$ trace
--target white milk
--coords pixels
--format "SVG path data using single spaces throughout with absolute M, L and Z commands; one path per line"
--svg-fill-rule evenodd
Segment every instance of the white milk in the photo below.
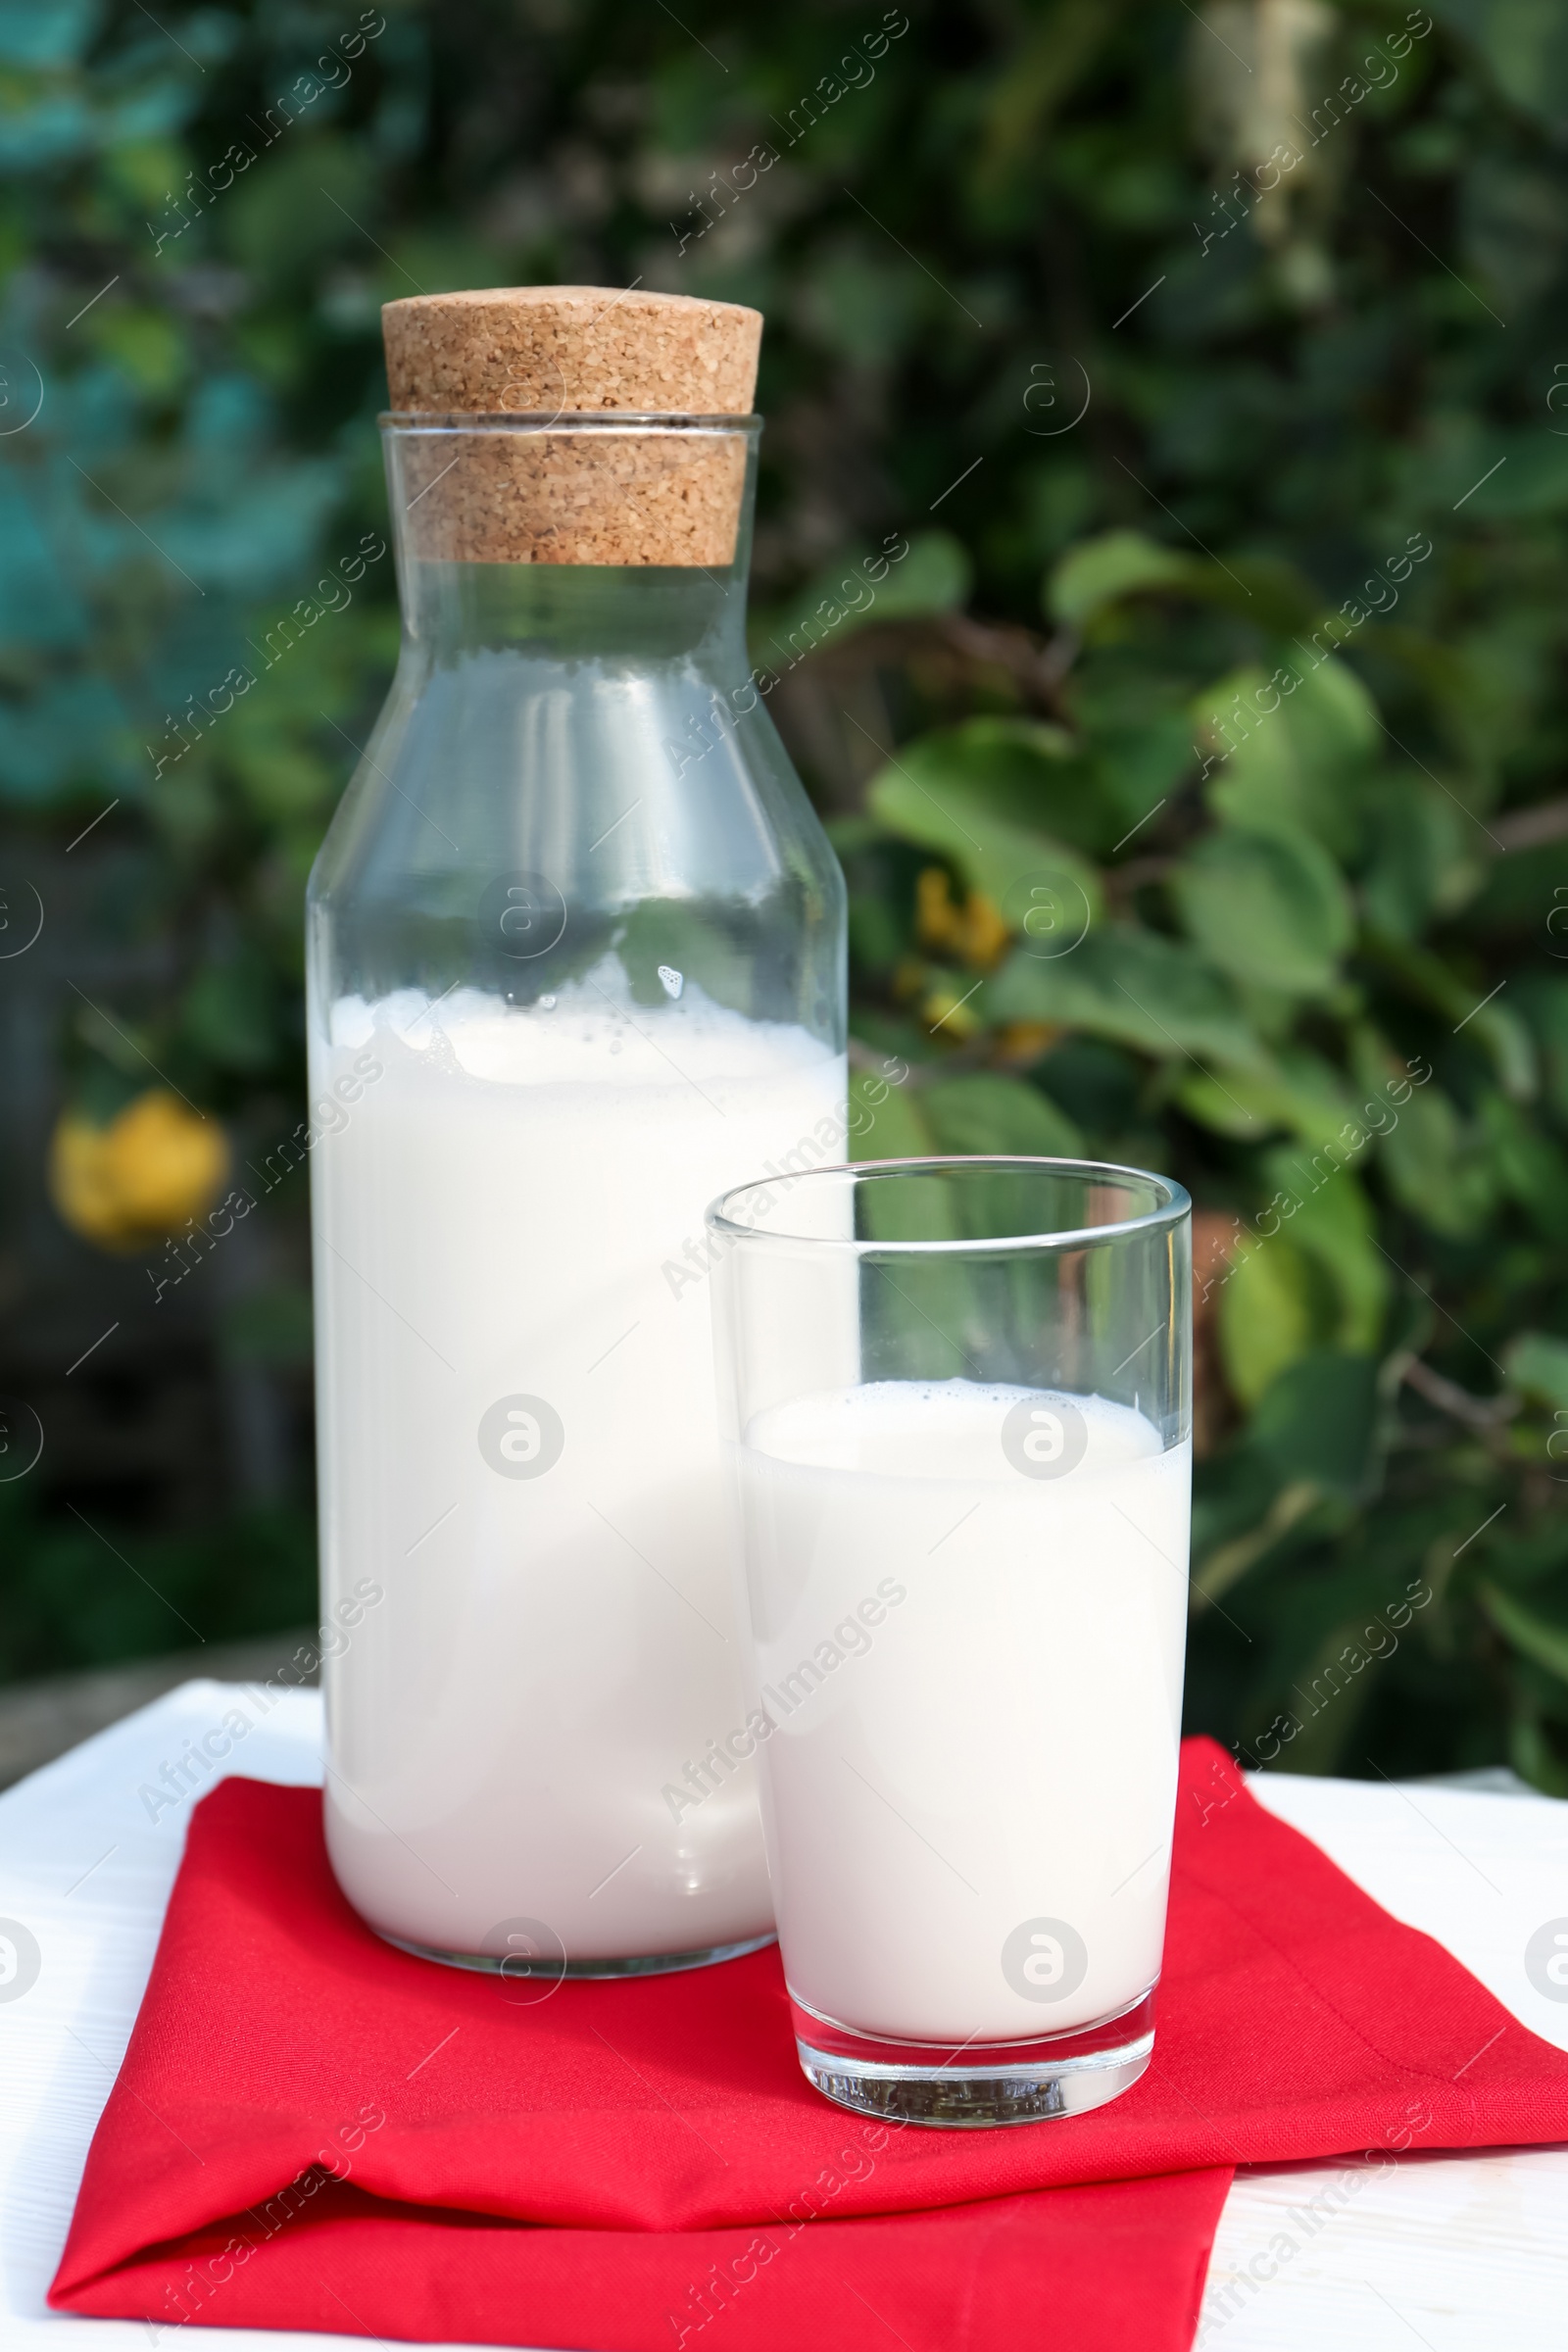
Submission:
M 955 1382 L 887 1382 L 807 1396 L 757 1415 L 739 1451 L 758 1699 L 776 1726 L 760 1746 L 775 1908 L 790 1989 L 811 2010 L 854 2031 L 945 2043 L 1024 2038 L 1070 2030 L 1135 2002 L 1159 1974 L 1175 1788 L 1188 1585 L 1190 1447 L 1165 1450 L 1142 1414 L 1097 1397 L 1076 1397 L 1089 1442 L 1078 1466 L 1057 1479 L 1021 1476 L 1002 1449 L 1003 1420 L 1030 1392 Z M 1077 1973 L 1044 1922 L 1065 1922 L 1081 1937 L 1087 1964 L 1076 1988 L 1042 1999 L 1013 1988 L 1003 1956 L 1048 1988 Z
M 696 1950 L 768 1932 L 771 1908 L 751 1770 L 678 1823 L 661 1793 L 674 1758 L 694 1757 L 742 1698 L 715 1418 L 702 1214 L 714 1195 L 791 1154 L 794 1168 L 843 1156 L 845 1066 L 797 1027 L 748 1022 L 687 986 L 678 1004 L 626 1006 L 617 968 L 608 963 L 547 1006 L 519 1009 L 468 989 L 432 1004 L 416 992 L 333 1006 L 331 1039 L 313 1038 L 312 1102 L 338 1087 L 348 1123 L 317 1144 L 314 1178 L 324 1600 L 329 1610 L 366 1579 L 380 1589 L 328 1671 L 328 1846 L 343 1888 L 371 1924 L 423 1946 L 474 1952 L 503 1922 L 542 1922 L 575 1961 Z

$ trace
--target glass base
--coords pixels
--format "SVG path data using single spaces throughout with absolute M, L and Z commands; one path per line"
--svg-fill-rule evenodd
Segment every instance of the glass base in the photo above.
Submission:
M 539 1979 L 552 1985 L 565 1980 L 606 1980 L 656 1975 L 710 1966 L 754 1952 L 777 1941 L 774 1931 L 739 1941 L 681 1952 L 575 1961 L 544 1955 L 527 1962 L 503 1954 L 470 1953 L 427 1946 L 375 1928 L 382 1940 L 411 1955 L 452 1967 L 498 1976 L 510 1984 Z
M 1154 2038 L 1154 1988 L 1126 2008 L 1083 2028 L 1012 2043 L 943 2045 L 868 2036 L 841 2027 L 792 1998 L 798 2052 L 807 2079 L 826 2097 L 847 2108 L 895 2122 L 953 2129 L 988 2128 L 1083 2114 L 1114 2100 L 1134 2084 L 1149 2065 Z

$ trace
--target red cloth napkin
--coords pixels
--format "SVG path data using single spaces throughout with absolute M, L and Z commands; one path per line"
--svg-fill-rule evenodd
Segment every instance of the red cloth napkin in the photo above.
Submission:
M 968 2134 L 891 2127 L 835 2109 L 800 2076 L 776 1952 L 672 1978 L 540 1987 L 451 1972 L 394 1951 L 360 1923 L 329 1875 L 316 1791 L 229 1779 L 197 1807 L 141 2014 L 94 2140 L 51 2304 L 83 2314 L 618 2351 L 862 2352 L 895 2337 L 910 2352 L 987 2352 L 1036 2332 L 1076 2352 L 1183 2352 L 1192 2335 L 1214 2225 L 1234 2163 L 1568 2138 L 1568 2059 L 1522 2029 L 1439 1944 L 1392 1920 L 1305 1839 L 1256 1806 L 1220 1749 L 1197 1740 L 1184 1748 L 1165 1970 L 1152 2069 L 1124 2098 L 1087 2117 Z

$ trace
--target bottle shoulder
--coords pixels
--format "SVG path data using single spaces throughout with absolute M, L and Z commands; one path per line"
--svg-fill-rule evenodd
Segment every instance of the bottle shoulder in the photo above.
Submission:
M 621 658 L 542 661 L 487 648 L 443 664 L 408 651 L 318 855 L 311 883 L 312 903 L 397 890 L 400 877 L 421 885 L 522 867 L 545 874 L 568 903 L 611 905 L 631 898 L 692 895 L 747 899 L 786 885 L 811 884 L 836 903 L 843 887 L 832 850 L 760 695 L 750 677 L 692 660 L 636 663 Z

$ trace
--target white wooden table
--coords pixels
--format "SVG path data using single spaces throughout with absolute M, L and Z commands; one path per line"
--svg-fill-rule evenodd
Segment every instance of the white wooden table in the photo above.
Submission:
M 22 1997 L 0 2001 L 0 2348 L 146 2347 L 142 2324 L 59 2318 L 44 2310 L 89 2142 L 134 2020 L 184 1838 L 183 1804 L 150 1822 L 137 1790 L 232 1705 L 236 1687 L 192 1681 L 0 1795 L 0 1914 L 28 1928 L 42 1954 L 37 1980 Z M 1210 2352 L 1561 2352 L 1568 2343 L 1568 2147 L 1447 2157 L 1411 2153 L 1387 2172 L 1334 2165 L 1255 2169 L 1238 2178 L 1219 2230 L 1198 2342 Z M 1525 1946 L 1536 1928 L 1568 1912 L 1568 1802 L 1432 1787 L 1328 1782 L 1266 1775 L 1251 1785 L 1272 1811 L 1308 1835 L 1391 1913 L 1438 1937 L 1530 2030 L 1568 2050 L 1568 2005 L 1536 1989 L 1525 1973 Z M 320 1699 L 304 1691 L 285 1694 L 220 1769 L 300 1786 L 319 1783 Z M 343 2352 L 344 2337 L 188 2328 L 180 2329 L 183 2352 L 233 2352 L 264 2343 L 300 2352 Z M 1325 2188 L 1327 2218 L 1309 2237 L 1298 2216 Z

